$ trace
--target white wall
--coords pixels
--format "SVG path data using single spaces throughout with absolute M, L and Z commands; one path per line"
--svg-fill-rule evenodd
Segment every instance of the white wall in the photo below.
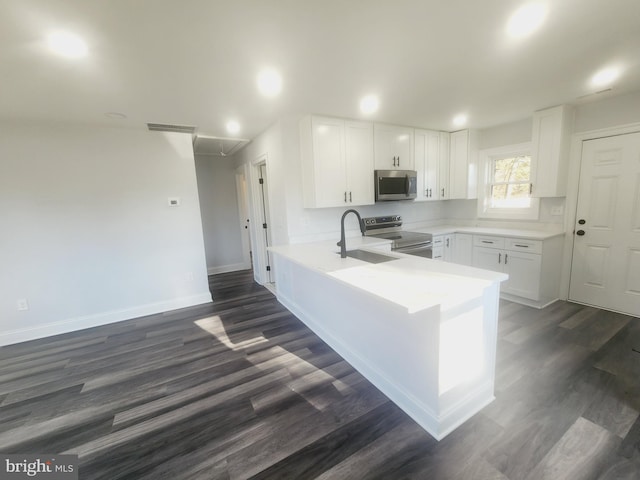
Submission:
M 0 316 L 2 320 L 1 345 L 93 326 L 210 301 L 191 138 L 186 135 L 108 128 L 9 123 L 0 125 L 0 266 Z M 29 311 L 17 311 L 16 300 L 28 299 Z M 167 197 L 181 197 L 181 207 L 169 207 Z
M 605 98 L 601 100 L 588 103 L 577 106 L 575 113 L 574 124 L 574 133 L 583 132 L 617 126 L 625 125 L 640 122 L 640 91 L 633 93 Z
M 237 198 L 234 161 L 232 157 L 227 157 L 196 155 L 195 159 L 198 190 L 204 237 L 207 269 L 209 274 L 213 274 L 250 268 L 249 264 L 245 263 L 243 253 L 239 210 Z

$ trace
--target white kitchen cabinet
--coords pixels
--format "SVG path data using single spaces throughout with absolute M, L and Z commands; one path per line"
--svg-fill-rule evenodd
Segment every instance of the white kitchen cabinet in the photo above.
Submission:
M 473 234 L 455 233 L 453 241 L 453 249 L 452 262 L 464 265 L 470 266 L 472 265 L 473 251 Z
M 305 208 L 336 207 L 374 204 L 373 175 L 374 166 L 373 155 L 373 124 L 365 122 L 348 121 L 341 119 L 316 116 L 307 116 L 300 121 L 300 137 L 304 204 Z
M 390 170 L 398 169 L 403 170 L 415 170 L 414 155 L 413 151 L 414 145 L 414 131 L 412 128 L 383 124 L 374 124 L 375 164 L 375 169 Z
M 444 249 L 443 245 L 444 241 L 444 235 L 438 235 L 433 237 L 432 242 L 432 260 L 444 261 Z
M 415 129 L 414 134 L 414 162 L 418 177 L 417 189 L 418 193 L 416 201 L 423 201 L 444 200 L 449 198 L 449 136 L 448 132 L 443 132 Z
M 462 130 L 450 134 L 449 171 L 449 185 L 450 189 L 449 196 L 450 199 L 472 199 L 477 198 L 477 185 L 478 181 L 477 164 L 477 132 L 470 130 Z
M 455 262 L 454 256 L 455 238 L 455 234 L 451 234 L 437 235 L 433 237 L 433 244 L 432 259 L 449 262 Z
M 489 270 L 505 273 L 509 275 L 509 279 L 501 285 L 501 294 L 504 298 L 540 308 L 554 302 L 558 297 L 561 258 L 562 250 L 562 237 L 558 236 L 545 240 L 532 240 L 495 236 L 473 235 L 473 266 Z
M 439 132 L 439 157 L 438 180 L 438 185 L 440 197 L 441 200 L 446 200 L 450 198 L 450 134 L 447 132 Z
M 568 176 L 569 155 L 573 117 L 573 109 L 565 105 L 559 106 L 535 112 L 533 116 L 531 177 L 532 181 L 532 197 L 558 197 L 565 196 Z

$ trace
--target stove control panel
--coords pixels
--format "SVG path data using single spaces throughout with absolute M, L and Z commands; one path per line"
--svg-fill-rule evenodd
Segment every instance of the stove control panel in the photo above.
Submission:
M 390 215 L 392 216 L 367 217 L 362 219 L 366 229 L 373 229 L 395 227 L 400 227 L 402 224 L 402 219 L 400 215 Z

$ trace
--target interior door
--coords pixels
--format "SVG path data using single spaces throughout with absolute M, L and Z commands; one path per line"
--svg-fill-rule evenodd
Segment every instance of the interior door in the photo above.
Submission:
M 640 133 L 590 140 L 583 142 L 583 149 L 576 221 L 569 296 L 570 300 L 640 317 Z

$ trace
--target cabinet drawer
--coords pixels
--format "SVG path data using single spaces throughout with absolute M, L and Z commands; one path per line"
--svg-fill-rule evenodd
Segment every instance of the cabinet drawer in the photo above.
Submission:
M 500 249 L 504 248 L 504 238 L 502 237 L 490 236 L 474 235 L 474 246 L 486 247 L 491 248 L 500 248 Z
M 442 245 L 437 247 L 433 247 L 432 252 L 432 259 L 434 260 L 438 260 L 442 261 L 443 259 L 443 249 Z
M 542 254 L 542 241 L 537 240 L 515 239 L 511 238 L 507 238 L 505 241 L 505 249 L 515 251 L 519 251 L 531 253 Z

